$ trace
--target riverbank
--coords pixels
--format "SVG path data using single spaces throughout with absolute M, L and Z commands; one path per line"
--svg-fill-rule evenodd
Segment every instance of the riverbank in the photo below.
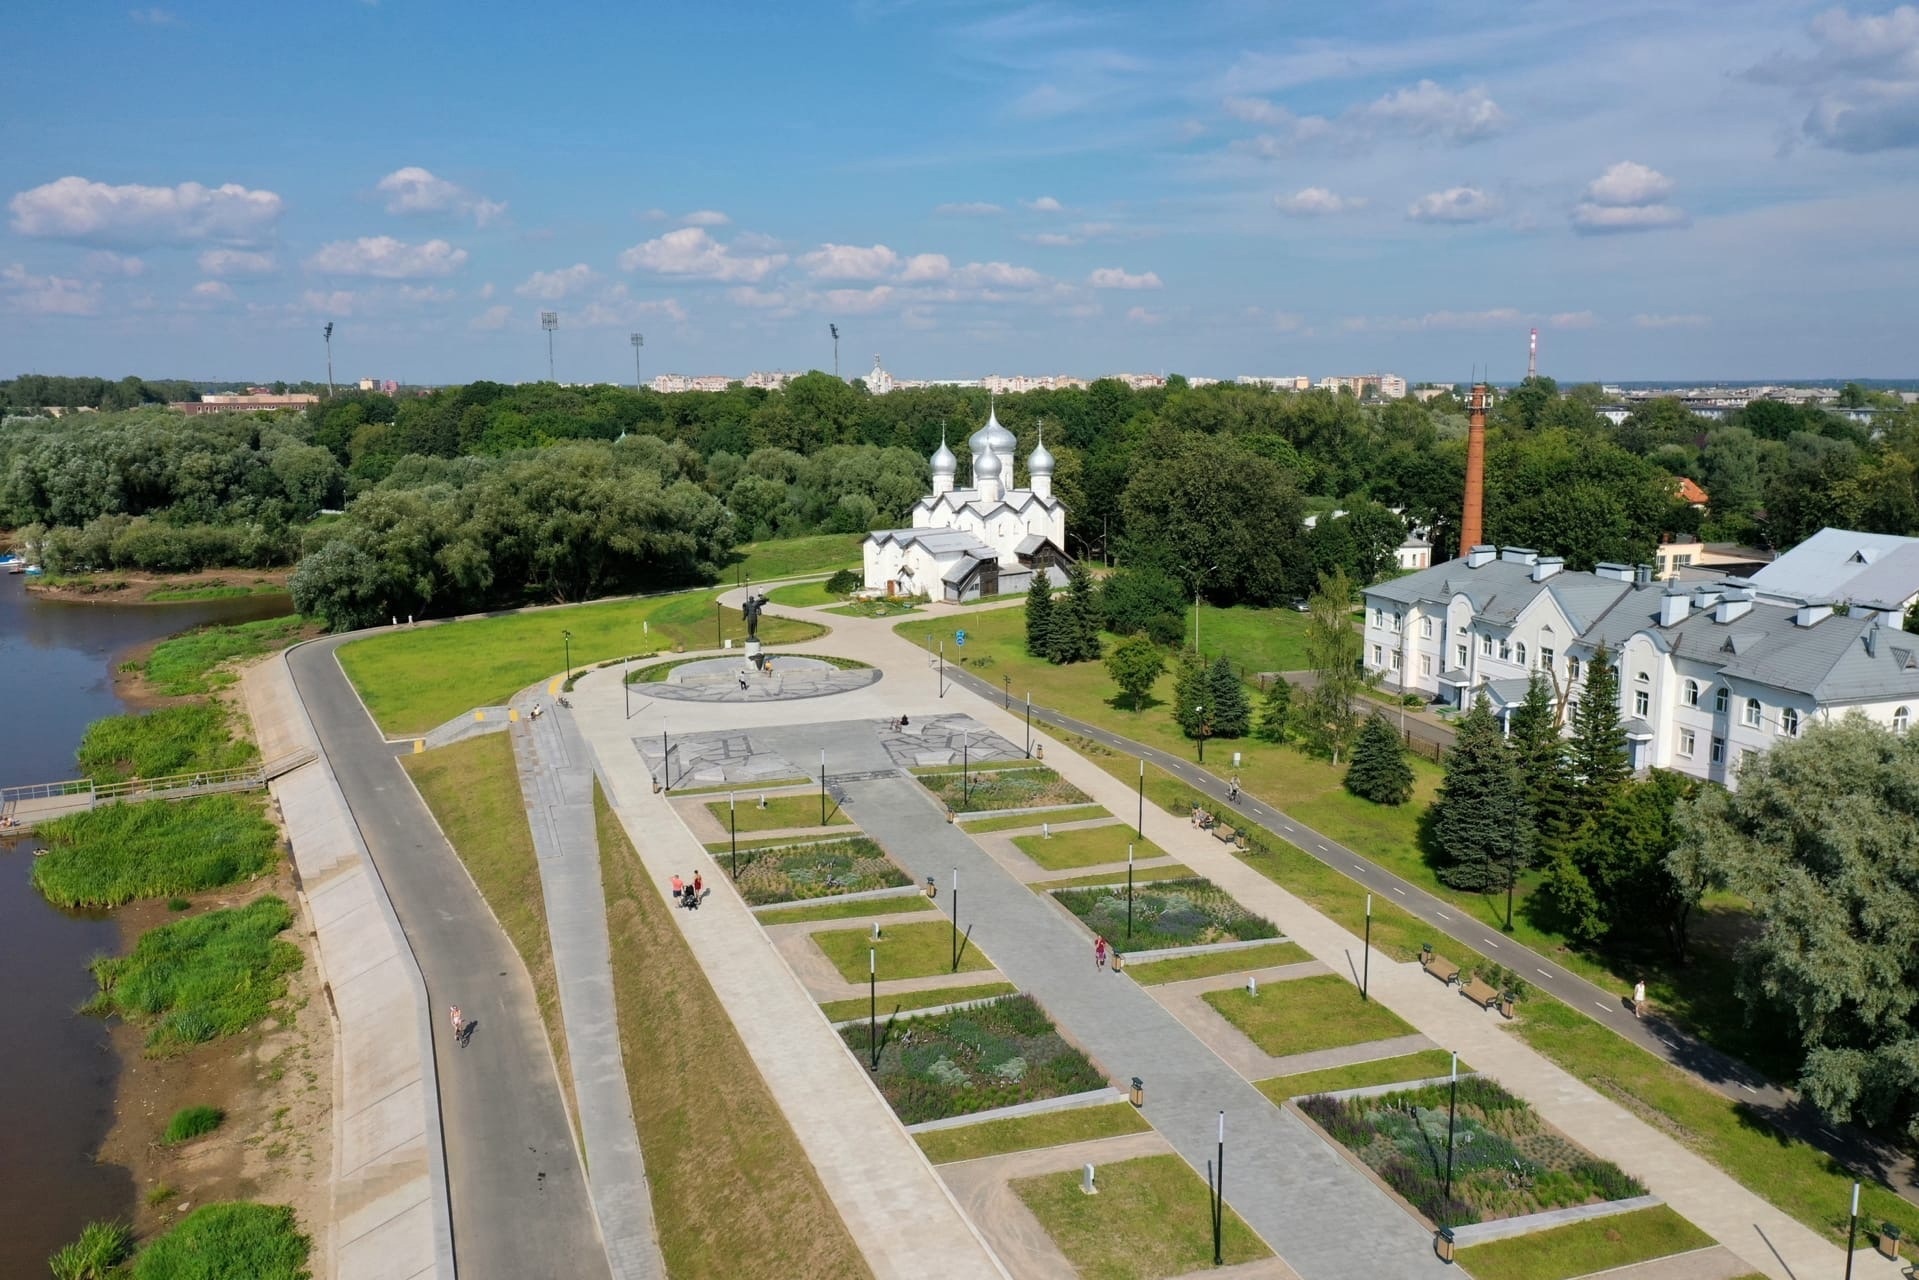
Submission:
M 67 575 L 36 575 L 26 578 L 26 589 L 35 596 L 70 602 L 128 605 L 156 605 L 286 594 L 292 566 L 265 569 L 213 568 L 187 573 L 161 573 L 133 570 Z

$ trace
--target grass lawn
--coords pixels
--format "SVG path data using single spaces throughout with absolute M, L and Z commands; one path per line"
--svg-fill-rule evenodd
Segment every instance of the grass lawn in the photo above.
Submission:
M 825 584 L 823 580 L 788 584 L 778 587 L 766 593 L 771 603 L 796 607 L 824 607 L 843 603 L 843 597 L 825 590 Z
M 31 865 L 30 880 L 49 901 L 64 907 L 106 908 L 139 898 L 178 896 L 242 881 L 270 870 L 279 860 L 278 834 L 266 817 L 264 800 L 258 795 L 228 793 L 178 800 L 105 805 L 46 823 L 35 832 L 48 851 Z
M 139 1252 L 127 1272 L 133 1280 L 222 1280 L 226 1277 L 246 1277 L 250 1280 L 305 1280 L 311 1241 L 300 1229 L 292 1207 L 244 1202 L 202 1204 Z
M 848 901 L 827 901 L 811 905 L 777 909 L 755 913 L 763 925 L 772 925 L 933 911 L 934 905 L 919 893 L 894 897 Z
M 1035 863 L 1048 870 L 1066 870 L 1126 861 L 1129 847 L 1133 849 L 1136 860 L 1166 856 L 1164 851 L 1149 840 L 1137 840 L 1130 826 L 1111 825 L 1058 832 L 1049 838 L 1039 834 L 1016 837 L 1013 843 Z
M 917 780 L 954 813 L 960 813 L 1083 805 L 1090 798 L 1048 767 L 1017 762 L 1004 762 L 991 769 L 969 768 L 963 776 L 962 770 L 948 766 L 945 770 L 917 775 Z M 1051 821 L 1044 815 L 1035 820 Z
M 862 599 L 831 607 L 827 611 L 834 614 L 853 617 L 872 618 L 898 617 L 918 612 L 918 606 L 911 602 L 899 599 Z
M 423 753 L 400 756 L 401 762 L 513 945 L 529 975 L 543 1022 L 554 1050 L 560 1081 L 571 1098 L 572 1083 L 540 873 L 522 798 L 511 741 L 507 734 L 487 734 Z
M 842 1043 L 868 1066 L 873 1045 L 879 1046 L 875 1083 L 902 1123 L 911 1125 L 1102 1089 L 1107 1083 L 1084 1053 L 1065 1041 L 1032 997 L 1014 993 L 976 1006 L 916 1016 L 902 1033 L 875 1042 L 874 1028 L 855 1024 L 838 1028 Z
M 151 1056 L 165 1056 L 223 1036 L 237 1034 L 274 1011 L 286 992 L 286 975 L 302 965 L 300 950 L 277 936 L 293 924 L 294 913 L 284 900 L 268 895 L 243 907 L 217 910 L 145 931 L 125 957 L 100 957 L 92 965 L 100 989 L 85 1009 L 96 1014 L 118 1014 L 130 1022 L 150 1026 L 145 1046 Z
M 971 985 L 922 990 L 881 996 L 879 1000 L 879 1010 L 882 1017 L 890 1016 L 894 1011 L 905 1012 L 1013 994 L 1016 990 L 1012 983 L 994 981 Z M 865 1017 L 869 1011 L 869 1002 L 866 997 L 826 1002 L 820 1008 L 830 1022 L 839 1022 Z
M 1255 997 L 1238 987 L 1206 993 L 1202 998 L 1266 1053 L 1279 1057 L 1414 1034 L 1412 1028 L 1376 1002 L 1362 1002 L 1356 987 L 1335 974 L 1266 984 Z
M 1231 974 L 1308 961 L 1313 958 L 1301 947 L 1291 942 L 1278 942 L 1260 946 L 1129 964 L 1124 972 L 1142 985 L 1154 985 L 1225 974 Z M 1123 935 L 1117 940 L 1125 946 Z
M 1044 892 L 1054 889 L 1092 886 L 1125 885 L 1125 873 L 1100 872 L 1092 874 L 1029 883 L 1028 887 L 1037 892 Z M 1175 863 L 1134 869 L 1134 881 L 1136 885 L 1161 880 L 1191 878 L 1196 874 L 1182 864 Z
M 742 544 L 734 550 L 735 561 L 722 572 L 733 583 L 745 579 L 760 582 L 803 574 L 828 572 L 842 568 L 856 568 L 861 565 L 863 536 L 855 534 L 826 534 Z
M 1258 1082 L 1256 1086 L 1276 1104 L 1290 1098 L 1377 1085 L 1404 1083 L 1448 1076 L 1451 1070 L 1451 1054 L 1445 1050 L 1431 1049 L 1405 1055 L 1322 1070 L 1272 1078 Z M 1463 1061 L 1459 1066 L 1462 1073 L 1470 1069 Z
M 857 836 L 833 841 L 804 843 L 757 851 L 733 881 L 743 900 L 751 906 L 816 899 L 880 889 L 906 887 L 910 882 L 906 874 L 872 840 Z
M 1074 915 L 1088 930 L 1112 940 L 1132 936 L 1127 949 L 1147 950 L 1279 937 L 1279 929 L 1269 921 L 1250 912 L 1234 898 L 1201 876 L 1134 887 L 1130 902 L 1123 886 L 1059 890 L 1053 900 Z
M 737 842 L 737 848 L 743 854 L 751 851 L 775 848 L 797 848 L 809 843 L 833 843 L 847 838 L 847 833 L 823 830 L 813 836 L 795 835 L 740 838 Z M 731 838 L 706 843 L 704 847 L 711 853 L 728 854 L 735 847 Z
M 257 578 L 251 585 L 225 583 L 217 578 L 198 586 L 179 588 L 162 587 L 149 591 L 144 598 L 149 603 L 163 603 L 232 598 L 257 595 L 287 594 L 286 584 Z
M 1080 1192 L 1080 1171 L 1071 1170 L 1013 1181 L 1012 1189 L 1034 1214 L 1077 1271 L 1086 1280 L 1151 1280 L 1196 1271 L 1212 1263 L 1211 1207 L 1203 1178 L 1177 1155 L 1166 1154 L 1108 1164 L 1097 1169 L 1098 1194 L 1089 1196 Z M 1228 1205 L 1224 1213 L 1222 1258 L 1229 1265 L 1270 1256 L 1271 1251 Z
M 1706 1248 L 1714 1243 L 1712 1238 L 1669 1208 L 1659 1206 L 1458 1249 L 1455 1261 L 1479 1280 L 1564 1280 L 1660 1257 Z
M 739 832 L 753 832 L 851 824 L 852 819 L 840 811 L 830 796 L 825 803 L 826 819 L 821 823 L 821 796 L 803 794 L 769 797 L 761 809 L 757 797 L 746 803 L 733 802 L 733 816 Z M 714 800 L 705 806 L 722 828 L 729 826 L 729 803 Z
M 1096 804 L 1073 806 L 1045 813 L 1023 814 L 1007 814 L 995 817 L 971 820 L 963 816 L 961 820 L 964 830 L 970 833 L 979 833 L 1036 828 L 1042 823 L 1057 825 L 1113 817 L 1104 807 Z
M 882 939 L 875 945 L 867 929 L 815 933 L 810 938 L 848 983 L 868 977 L 869 948 L 877 950 L 878 975 L 881 981 L 923 977 L 952 972 L 952 932 L 950 923 L 932 921 L 885 927 Z M 994 967 L 977 946 L 965 938 L 963 928 L 960 933 L 963 946 L 958 971 L 978 971 Z
M 237 677 L 224 665 L 277 651 L 301 639 L 321 633 L 320 626 L 296 615 L 231 625 L 216 625 L 199 628 L 161 642 L 147 659 L 145 673 L 155 692 L 165 696 L 204 694 L 233 683 Z
M 974 1125 L 915 1134 L 915 1139 L 932 1163 L 941 1164 L 1147 1131 L 1151 1126 L 1126 1101 L 1112 1104 L 982 1122 Z
M 89 724 L 75 758 L 81 774 L 97 782 L 130 778 L 156 778 L 192 772 L 208 772 L 240 767 L 257 758 L 258 751 L 251 741 L 234 738 L 231 710 L 215 700 L 180 703 L 144 713 L 104 717 Z
M 659 1241 L 669 1275 L 707 1280 L 782 1280 L 794 1276 L 867 1277 L 871 1274 L 785 1117 L 596 784 L 595 797 L 602 871 L 607 895 L 615 1000 L 631 1098 L 650 1186 Z
M 695 650 L 715 647 L 715 590 L 702 590 L 563 608 L 549 608 L 384 634 L 341 646 L 337 657 L 384 733 L 392 737 L 420 734 L 479 705 L 498 705 L 523 687 L 565 670 L 566 650 L 562 632 L 571 631 L 571 657 L 575 672 L 628 655 L 670 650 L 676 643 Z M 761 619 L 760 638 L 769 645 L 792 643 L 824 634 L 818 625 L 768 616 Z M 738 640 L 746 633 L 738 610 L 723 610 L 723 633 Z

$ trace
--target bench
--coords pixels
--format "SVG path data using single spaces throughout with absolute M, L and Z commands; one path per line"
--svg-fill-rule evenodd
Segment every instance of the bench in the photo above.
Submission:
M 1217 824 L 1210 829 L 1214 838 L 1229 844 L 1235 841 L 1237 834 L 1232 827 L 1221 824 Z
M 1500 994 L 1498 990 L 1485 982 L 1475 974 L 1471 981 L 1461 987 L 1461 995 L 1478 1005 L 1483 1009 L 1492 1007 L 1498 1000 Z
M 1422 956 L 1422 965 L 1428 973 L 1446 985 L 1451 985 L 1458 981 L 1460 970 L 1459 966 L 1434 953 L 1427 953 Z

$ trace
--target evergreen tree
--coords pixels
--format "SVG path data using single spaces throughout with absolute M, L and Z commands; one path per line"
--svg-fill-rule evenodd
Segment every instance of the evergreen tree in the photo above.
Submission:
M 1033 573 L 1026 604 L 1026 634 L 1027 650 L 1030 656 L 1050 659 L 1051 625 L 1050 621 L 1053 608 L 1052 589 L 1047 569 L 1037 566 Z
M 1566 836 L 1572 800 L 1565 764 L 1565 745 L 1558 728 L 1553 695 L 1545 678 L 1536 671 L 1531 677 L 1525 699 L 1510 715 L 1509 741 L 1531 811 L 1535 814 L 1538 852 L 1543 856 L 1560 847 Z
M 1079 630 L 1076 604 L 1069 594 L 1053 601 L 1047 620 L 1044 656 L 1053 664 L 1066 664 L 1077 660 Z
M 1074 662 L 1098 660 L 1102 654 L 1101 632 L 1103 615 L 1092 575 L 1083 561 L 1074 563 L 1069 573 L 1068 598 L 1072 610 L 1071 655 L 1056 660 Z
M 1630 773 L 1626 750 L 1626 737 L 1620 721 L 1618 674 L 1609 651 L 1602 646 L 1587 664 L 1583 691 L 1574 713 L 1574 731 L 1565 756 L 1575 792 L 1575 813 L 1592 813 L 1604 806 Z
M 1210 698 L 1209 704 L 1212 737 L 1243 738 L 1251 730 L 1252 708 L 1244 686 L 1225 657 L 1221 656 L 1211 666 L 1207 681 Z
M 1293 689 L 1283 677 L 1275 674 L 1263 697 L 1255 734 L 1260 740 L 1276 743 L 1284 742 L 1290 737 Z
M 1531 818 L 1518 770 L 1499 724 L 1483 693 L 1460 723 L 1456 741 L 1445 760 L 1445 775 L 1435 807 L 1433 829 L 1443 860 L 1439 877 L 1451 887 L 1485 892 L 1504 888 L 1513 870 L 1528 864 L 1531 854 Z
M 1338 762 L 1356 727 L 1352 703 L 1363 680 L 1361 669 L 1362 637 L 1350 618 L 1352 587 L 1342 569 L 1319 579 L 1319 588 L 1310 599 L 1305 650 L 1316 681 L 1306 697 L 1307 706 L 1300 720 L 1301 737 L 1311 749 Z
M 1369 717 L 1357 736 L 1344 782 L 1348 791 L 1364 799 L 1383 805 L 1401 805 L 1409 799 L 1413 788 L 1414 776 L 1398 733 L 1380 714 L 1376 713 Z
M 1175 720 L 1187 738 L 1199 738 L 1202 723 L 1212 723 L 1214 712 L 1212 705 L 1209 672 L 1204 663 L 1188 657 L 1182 661 L 1177 677 L 1173 712 Z

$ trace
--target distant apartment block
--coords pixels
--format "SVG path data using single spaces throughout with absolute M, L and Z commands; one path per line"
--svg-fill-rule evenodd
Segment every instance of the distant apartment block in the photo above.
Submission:
M 168 406 L 190 416 L 227 412 L 249 412 L 283 410 L 302 410 L 319 402 L 320 397 L 312 394 L 278 394 L 251 391 L 245 394 L 217 393 L 203 395 L 199 401 L 175 402 Z
M 705 392 L 714 393 L 726 391 L 732 380 L 723 375 L 712 375 L 692 376 L 680 374 L 659 374 L 652 381 L 651 386 L 654 391 L 665 394 L 689 392 Z
M 1274 376 L 1254 375 L 1241 375 L 1234 379 L 1237 385 L 1261 387 L 1272 390 L 1291 391 L 1306 391 L 1312 388 L 1312 379 L 1305 375 Z
M 1316 385 L 1321 389 L 1333 391 L 1349 390 L 1358 398 L 1400 399 L 1407 395 L 1407 384 L 1404 378 L 1394 374 L 1368 374 L 1364 375 L 1341 375 L 1322 377 Z

